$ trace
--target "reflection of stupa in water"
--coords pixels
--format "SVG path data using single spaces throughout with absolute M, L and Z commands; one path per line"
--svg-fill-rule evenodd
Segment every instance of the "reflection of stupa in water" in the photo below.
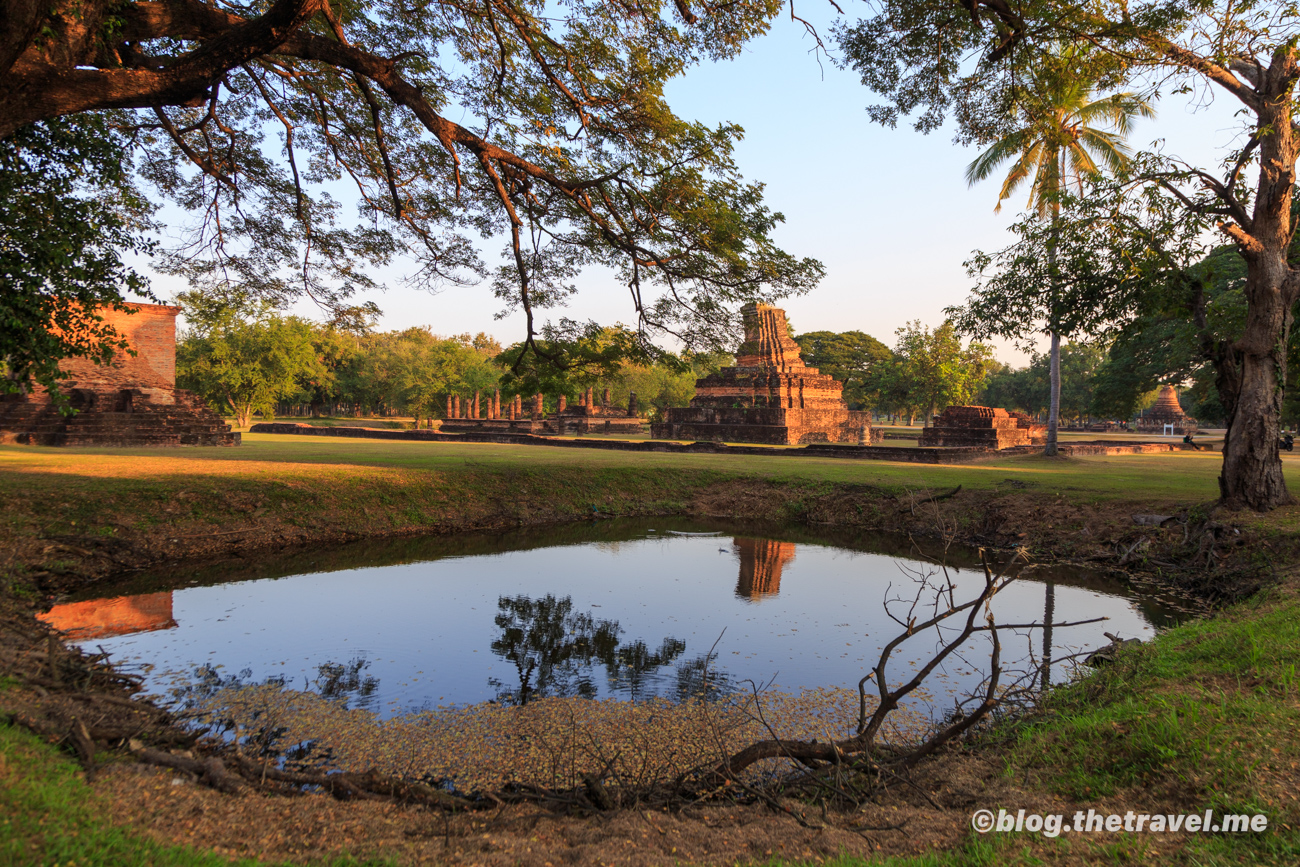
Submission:
M 177 625 L 172 616 L 172 592 L 166 592 L 93 600 L 57 605 L 38 617 L 56 629 L 65 632 L 70 639 L 77 640 L 112 637 L 135 633 L 170 629 Z
M 769 595 L 776 595 L 779 591 L 783 567 L 795 558 L 795 543 L 774 540 L 738 537 L 733 540 L 733 544 L 740 554 L 740 570 L 736 593 L 743 598 L 756 600 Z

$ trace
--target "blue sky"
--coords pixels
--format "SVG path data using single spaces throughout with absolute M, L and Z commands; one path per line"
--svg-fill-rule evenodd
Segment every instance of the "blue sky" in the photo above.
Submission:
M 745 176 L 766 183 L 766 201 L 787 219 L 775 234 L 779 243 L 792 254 L 820 258 L 828 272 L 817 289 L 784 305 L 796 331 L 859 329 L 892 346 L 895 329 L 914 319 L 931 326 L 942 323 L 944 307 L 962 302 L 972 285 L 962 264 L 974 249 L 997 250 L 1009 241 L 1006 231 L 1023 203 L 1018 197 L 995 215 L 997 184 L 991 180 L 968 190 L 963 171 L 978 151 L 954 145 L 950 130 L 923 136 L 904 124 L 892 131 L 869 123 L 864 108 L 876 99 L 853 75 L 810 53 L 813 41 L 787 15 L 735 60 L 696 68 L 669 86 L 668 99 L 678 115 L 711 123 L 734 121 L 747 131 L 735 155 Z M 400 262 L 390 273 L 390 289 L 372 297 L 384 312 L 381 329 L 429 324 L 439 334 L 487 331 L 506 344 L 522 337 L 522 316 L 493 320 L 499 305 L 486 285 L 449 288 L 435 295 L 402 286 Z M 1235 134 L 1231 101 L 1221 98 L 1207 107 L 1196 105 L 1197 96 L 1162 99 L 1155 122 L 1143 122 L 1129 140 L 1137 147 L 1149 147 L 1156 137 L 1166 138 L 1166 150 L 1206 167 L 1215 166 Z M 580 290 L 567 309 L 551 313 L 581 320 L 633 322 L 627 290 L 605 273 L 591 272 L 579 279 Z M 1003 360 L 1020 365 L 1026 356 L 999 342 L 996 353 Z M 830 17 L 816 7 L 806 11 L 827 37 Z M 180 287 L 172 279 L 158 277 L 154 286 L 167 296 Z M 486 260 L 495 265 L 498 246 L 485 247 Z M 297 311 L 311 317 L 319 313 L 308 303 Z

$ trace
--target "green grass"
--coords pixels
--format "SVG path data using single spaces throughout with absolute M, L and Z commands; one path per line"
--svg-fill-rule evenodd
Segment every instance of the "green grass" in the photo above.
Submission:
M 103 806 L 72 762 L 53 747 L 26 732 L 0 722 L 0 830 L 0 865 L 42 865 L 46 867 L 125 867 L 144 864 L 153 867 L 222 867 L 263 863 L 247 859 L 235 859 L 176 846 L 161 845 L 103 821 Z M 387 864 L 373 861 L 361 862 L 346 859 L 326 862 L 333 865 Z
M 1083 493 L 1122 499 L 1212 499 L 1216 494 L 1221 455 L 1201 452 L 1053 459 L 1034 456 L 995 458 L 970 464 L 938 465 L 807 457 L 707 455 L 625 452 L 554 447 L 341 439 L 249 434 L 241 447 L 224 449 L 179 449 L 165 453 L 146 449 L 49 449 L 10 446 L 0 449 L 0 486 L 8 475 L 32 472 L 91 477 L 113 475 L 108 466 L 116 461 L 149 458 L 157 476 L 226 475 L 233 471 L 264 472 L 279 464 L 331 465 L 340 472 L 367 467 L 446 472 L 470 469 L 515 469 L 563 473 L 629 469 L 702 471 L 733 476 L 878 485 L 891 488 L 953 486 L 992 489 L 1012 479 L 1045 491 Z M 1293 484 L 1300 484 L 1300 455 L 1284 457 L 1285 472 Z
M 1211 619 L 1190 622 L 1164 633 L 1147 645 L 1130 650 L 1086 680 L 1053 691 L 1045 720 L 1026 727 L 1009 758 L 1009 771 L 1019 775 L 1030 767 L 1045 787 L 1077 802 L 1116 797 L 1129 801 L 1142 796 L 1165 811 L 1214 809 L 1218 813 L 1264 813 L 1270 817 L 1270 830 L 1262 834 L 1193 837 L 1187 855 L 1196 863 L 1235 863 L 1245 854 L 1251 863 L 1300 863 L 1300 804 L 1296 799 L 1296 781 L 1300 779 L 1300 681 L 1296 678 L 1300 653 L 1300 601 L 1290 588 L 1267 592 Z

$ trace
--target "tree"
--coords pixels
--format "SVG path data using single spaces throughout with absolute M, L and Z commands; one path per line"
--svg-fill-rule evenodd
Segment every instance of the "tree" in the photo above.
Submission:
M 805 363 L 833 377 L 844 385 L 844 398 L 854 410 L 876 403 L 879 398 L 878 381 L 883 370 L 890 362 L 892 353 L 883 343 L 860 331 L 839 332 L 817 331 L 795 336 Z
M 1292 4 L 1231 4 L 1225 7 L 1185 0 L 1103 4 L 1072 0 L 1051 0 L 1014 6 L 1002 0 L 879 0 L 869 17 L 838 31 L 848 62 L 887 104 L 868 109 L 874 119 L 890 126 L 916 111 L 915 127 L 924 133 L 939 128 L 951 112 L 960 143 L 989 143 L 1008 133 L 1006 120 L 1025 99 L 1024 84 L 1040 66 L 1055 63 L 1054 45 L 1088 43 L 1088 67 L 1075 72 L 1104 90 L 1142 79 L 1176 87 L 1208 85 L 1240 105 L 1244 134 L 1228 149 L 1219 171 L 1168 159 L 1151 162 L 1137 178 L 1174 196 L 1190 221 L 1213 220 L 1245 259 L 1247 316 L 1241 335 L 1222 349 L 1227 422 L 1220 489 L 1223 504 L 1265 510 L 1293 501 L 1285 486 L 1277 444 L 1293 306 L 1300 296 L 1300 271 L 1286 259 L 1294 230 L 1292 206 L 1300 141 L 1295 125 L 1294 88 L 1300 76 L 1300 15 Z
M 450 337 L 436 336 L 429 327 L 413 327 L 405 330 L 364 335 L 359 339 L 357 351 L 339 377 L 338 396 L 353 404 L 356 411 L 400 410 L 412 415 L 416 422 L 439 415 L 448 394 L 490 390 L 497 384 L 503 370 L 493 359 L 500 349 L 488 336 L 464 334 Z
M 924 410 L 924 418 L 928 421 L 938 409 L 951 405 L 968 405 L 978 391 L 992 360 L 992 348 L 973 342 L 964 348 L 952 323 L 948 321 L 932 330 L 915 321 L 896 331 L 898 339 L 894 353 L 898 361 L 892 374 L 908 396 L 905 405 L 912 410 Z
M 28 125 L 0 143 L 0 355 L 9 376 L 0 377 L 0 393 L 42 386 L 68 411 L 68 403 L 58 388 L 61 358 L 83 357 L 107 364 L 117 352 L 127 351 L 127 343 L 96 312 L 106 307 L 124 311 L 127 294 L 151 300 L 146 281 L 123 262 L 123 254 L 148 252 L 138 230 L 149 210 L 130 181 L 130 162 L 122 139 L 103 116 L 80 116 Z
M 574 291 L 573 276 L 589 264 L 610 267 L 630 291 L 641 339 L 672 332 L 689 344 L 724 341 L 740 304 L 808 290 L 821 277 L 821 265 L 779 251 L 769 234 L 782 217 L 763 206 L 761 185 L 744 182 L 731 157 L 741 129 L 727 124 L 712 128 L 676 118 L 663 99 L 664 84 L 697 62 L 733 56 L 779 12 L 779 2 L 693 6 L 692 1 L 570 4 L 559 10 L 541 0 L 440 0 L 414 5 L 388 0 L 344 4 L 317 0 L 205 3 L 196 0 L 0 0 L 0 139 L 33 122 L 108 109 L 131 109 L 124 127 L 141 147 L 142 174 L 162 192 L 197 217 L 194 232 L 160 264 L 211 294 L 240 290 L 280 305 L 303 294 L 328 307 L 342 306 L 355 290 L 373 285 L 369 272 L 403 250 L 417 257 L 415 284 L 428 287 L 492 277 L 506 308 L 524 311 L 528 351 L 537 351 L 538 311 L 561 304 Z M 505 237 L 501 268 L 481 262 L 473 238 Z M 358 213 L 350 223 L 333 184 L 350 182 Z
M 1118 93 L 1092 101 L 1090 85 L 1071 71 L 1080 55 L 1074 48 L 1060 52 L 1059 63 L 1039 65 L 1019 107 L 1021 126 L 997 140 L 968 166 L 966 178 L 970 186 L 991 176 L 1004 162 L 1013 161 L 1000 189 L 997 209 L 1032 175 L 1029 207 L 1054 230 L 1061 222 L 1061 195 L 1071 183 L 1082 191 L 1084 180 L 1101 175 L 1100 162 L 1115 172 L 1125 168 L 1130 151 L 1123 141 L 1136 115 L 1153 116 L 1150 105 L 1130 93 Z M 1046 455 L 1056 455 L 1061 393 L 1061 307 L 1069 301 L 1061 296 L 1055 244 L 1047 248 L 1047 283 L 1030 296 L 1041 301 L 1034 318 L 1043 321 L 1050 340 L 1050 392 Z M 1021 337 L 1033 326 L 1027 319 L 978 318 L 989 308 L 977 305 L 965 320 L 975 326 L 970 334 Z M 1104 122 L 1117 130 L 1113 133 L 1088 124 Z
M 276 401 L 298 392 L 301 379 L 319 371 L 319 360 L 313 344 L 313 326 L 304 319 L 278 315 L 266 305 L 257 306 L 251 315 L 241 315 L 226 305 L 209 303 L 194 293 L 182 293 L 181 299 L 191 329 L 177 344 L 177 384 L 192 390 L 209 402 L 232 413 L 238 427 L 248 427 L 254 413 L 272 417 Z

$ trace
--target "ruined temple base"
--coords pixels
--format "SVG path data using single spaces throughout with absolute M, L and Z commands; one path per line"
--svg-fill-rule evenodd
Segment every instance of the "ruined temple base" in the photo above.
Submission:
M 195 394 L 175 388 L 175 319 L 181 308 L 167 305 L 127 304 L 123 310 L 108 308 L 95 313 L 127 340 L 133 352 L 118 352 L 109 364 L 98 364 L 87 358 L 66 359 L 58 365 L 66 376 L 59 388 L 67 396 L 76 414 L 64 417 L 43 388 L 24 394 L 8 394 L 0 397 L 0 443 L 57 446 L 239 446 L 241 438 Z
M 445 419 L 440 422 L 439 430 L 448 433 L 460 433 L 539 434 L 544 433 L 543 422 L 528 418 L 516 419 L 485 419 L 460 418 L 456 419 Z
M 553 415 L 544 419 L 477 419 L 467 418 L 442 420 L 440 427 L 441 431 L 449 433 L 483 433 L 551 435 L 619 434 L 624 435 L 638 435 L 645 432 L 646 420 L 642 418 L 586 416 L 571 416 L 567 414 L 559 418 Z
M 150 389 L 121 389 L 116 392 L 100 392 L 74 388 L 67 389 L 77 413 L 69 418 L 61 414 L 46 394 L 40 393 L 33 395 L 11 394 L 0 397 L 0 444 L 58 446 L 238 446 L 242 435 L 234 431 L 196 395 L 182 390 L 163 392 Z
M 653 439 L 704 441 L 709 442 L 746 442 L 779 445 L 803 445 L 815 443 L 860 444 L 863 428 L 867 429 L 869 444 L 883 440 L 883 431 L 870 428 L 869 413 L 837 409 L 808 409 L 765 407 L 744 407 L 728 408 L 695 406 L 669 410 L 669 421 L 650 425 Z
M 950 406 L 934 419 L 934 423 L 922 431 L 917 444 L 921 447 L 978 448 L 1005 449 L 1046 443 L 1046 427 L 1032 422 L 1027 415 L 1002 409 L 979 406 Z

